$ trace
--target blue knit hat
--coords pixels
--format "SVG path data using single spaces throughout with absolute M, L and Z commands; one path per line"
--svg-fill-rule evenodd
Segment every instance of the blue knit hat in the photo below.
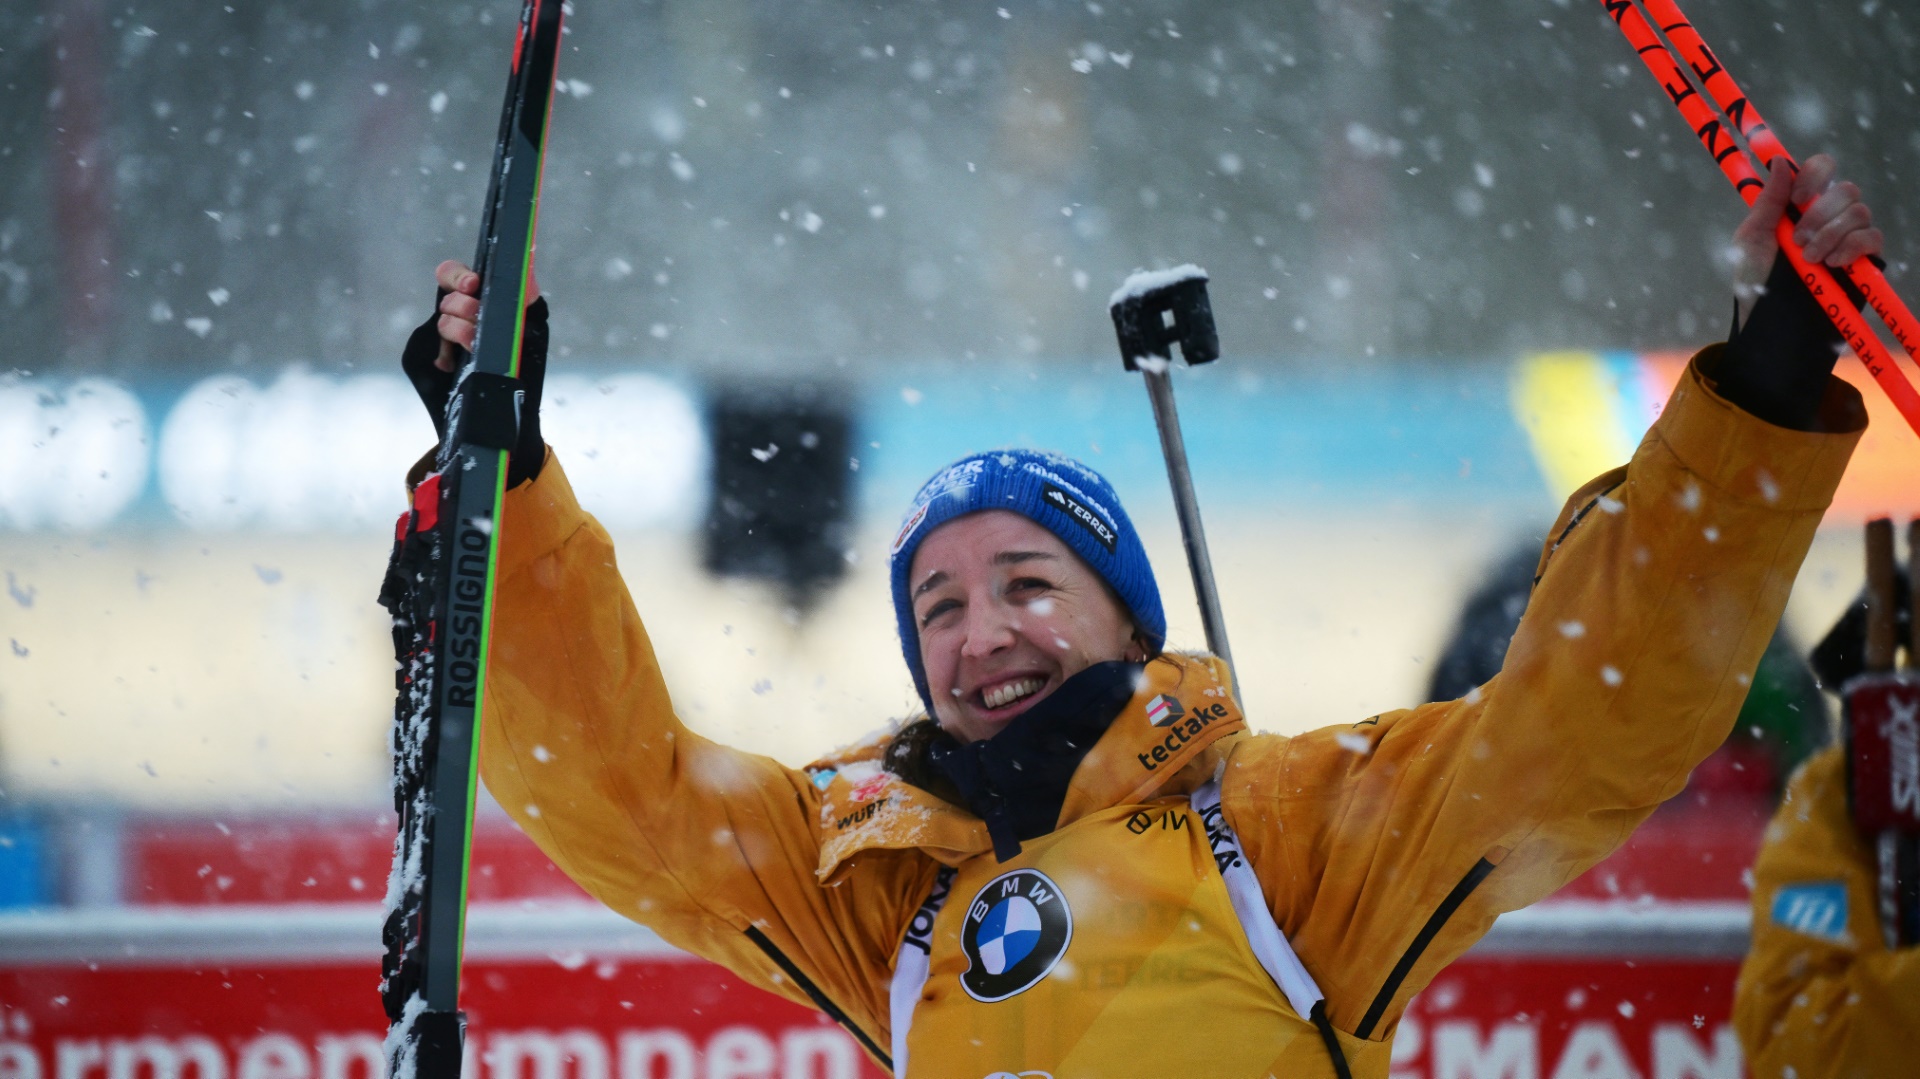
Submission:
M 890 551 L 891 585 L 903 654 L 920 696 L 932 715 L 932 705 L 909 592 L 908 573 L 917 547 L 938 525 L 967 514 L 996 508 L 1015 511 L 1049 530 L 1111 587 L 1156 650 L 1165 639 L 1166 625 L 1161 599 L 1144 547 L 1110 484 L 1096 472 L 1070 457 L 1042 451 L 1011 449 L 985 452 L 966 457 L 937 473 L 916 495 Z

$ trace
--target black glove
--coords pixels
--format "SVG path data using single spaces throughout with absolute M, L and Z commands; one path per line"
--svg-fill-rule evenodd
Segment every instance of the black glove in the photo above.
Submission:
M 1782 252 L 1774 260 L 1763 294 L 1757 299 L 1744 325 L 1735 324 L 1717 367 L 1709 373 L 1719 394 L 1751 415 L 1780 427 L 1805 431 L 1818 430 L 1818 414 L 1844 341 Z M 1858 311 L 1865 299 L 1838 272 L 1835 278 Z
M 507 484 L 510 489 L 538 476 L 545 460 L 545 446 L 541 432 L 539 414 L 548 350 L 548 305 L 542 296 L 527 306 L 522 337 L 519 380 L 524 392 L 517 442 L 510 455 Z M 402 367 L 430 415 L 438 437 L 444 442 L 446 435 L 446 413 L 457 373 L 440 370 L 436 364 L 442 342 L 437 329 L 440 302 L 448 293 L 441 289 L 436 296 L 433 316 L 412 332 L 403 351 Z

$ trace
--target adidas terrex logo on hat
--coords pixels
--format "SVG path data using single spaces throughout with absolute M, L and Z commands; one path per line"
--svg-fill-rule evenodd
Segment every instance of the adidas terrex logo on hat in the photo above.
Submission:
M 1163 727 L 1177 721 L 1183 717 L 1184 709 L 1177 700 L 1167 695 L 1158 695 L 1147 705 L 1146 714 L 1152 726 Z
M 1116 551 L 1117 535 L 1095 512 L 1054 484 L 1046 482 L 1043 486 L 1043 497 L 1047 503 L 1059 509 L 1088 532 L 1110 552 Z

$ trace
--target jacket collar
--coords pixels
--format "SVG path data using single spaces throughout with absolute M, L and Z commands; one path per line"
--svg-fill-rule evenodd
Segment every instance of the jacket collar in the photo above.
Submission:
M 1045 836 L 1056 828 L 1069 786 L 1080 764 L 1128 704 L 1143 673 L 1142 665 L 1116 661 L 1095 664 L 1071 677 L 1052 694 L 1016 718 L 995 736 L 963 745 L 942 730 L 928 746 L 928 765 L 945 776 L 960 795 L 960 805 L 984 821 L 1000 862 L 1017 857 L 1023 841 Z
M 1246 729 L 1224 663 L 1211 656 L 1168 653 L 1140 667 L 1124 668 L 1129 683 L 1116 691 L 1096 671 L 1084 684 L 1078 675 L 1034 710 L 994 739 L 956 750 L 945 766 L 973 805 L 955 806 L 884 771 L 879 764 L 889 737 L 883 735 L 808 769 L 824 794 L 821 803 L 822 847 L 817 877 L 831 883 L 858 853 L 917 848 L 946 865 L 957 865 L 996 847 L 1008 858 L 1021 840 L 1036 838 L 1099 811 L 1160 796 L 1189 793 L 1211 777 L 1230 744 L 1222 741 Z M 1051 715 L 1054 697 L 1080 705 L 1072 716 Z M 1018 778 L 1037 761 L 1041 775 L 1036 783 L 1024 786 Z M 995 745 L 1018 730 L 1016 741 Z

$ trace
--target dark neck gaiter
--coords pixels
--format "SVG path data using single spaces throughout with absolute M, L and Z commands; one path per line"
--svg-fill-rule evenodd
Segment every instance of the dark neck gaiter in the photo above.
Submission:
M 1133 696 L 1142 666 L 1119 661 L 1096 664 L 1066 680 L 1053 694 L 1013 720 L 995 737 L 964 745 L 943 732 L 935 736 L 927 751 L 927 762 L 952 783 L 962 797 L 962 804 L 986 823 L 998 861 L 1004 862 L 1018 855 L 1022 842 L 1054 831 L 1070 782 L 1080 763 Z

